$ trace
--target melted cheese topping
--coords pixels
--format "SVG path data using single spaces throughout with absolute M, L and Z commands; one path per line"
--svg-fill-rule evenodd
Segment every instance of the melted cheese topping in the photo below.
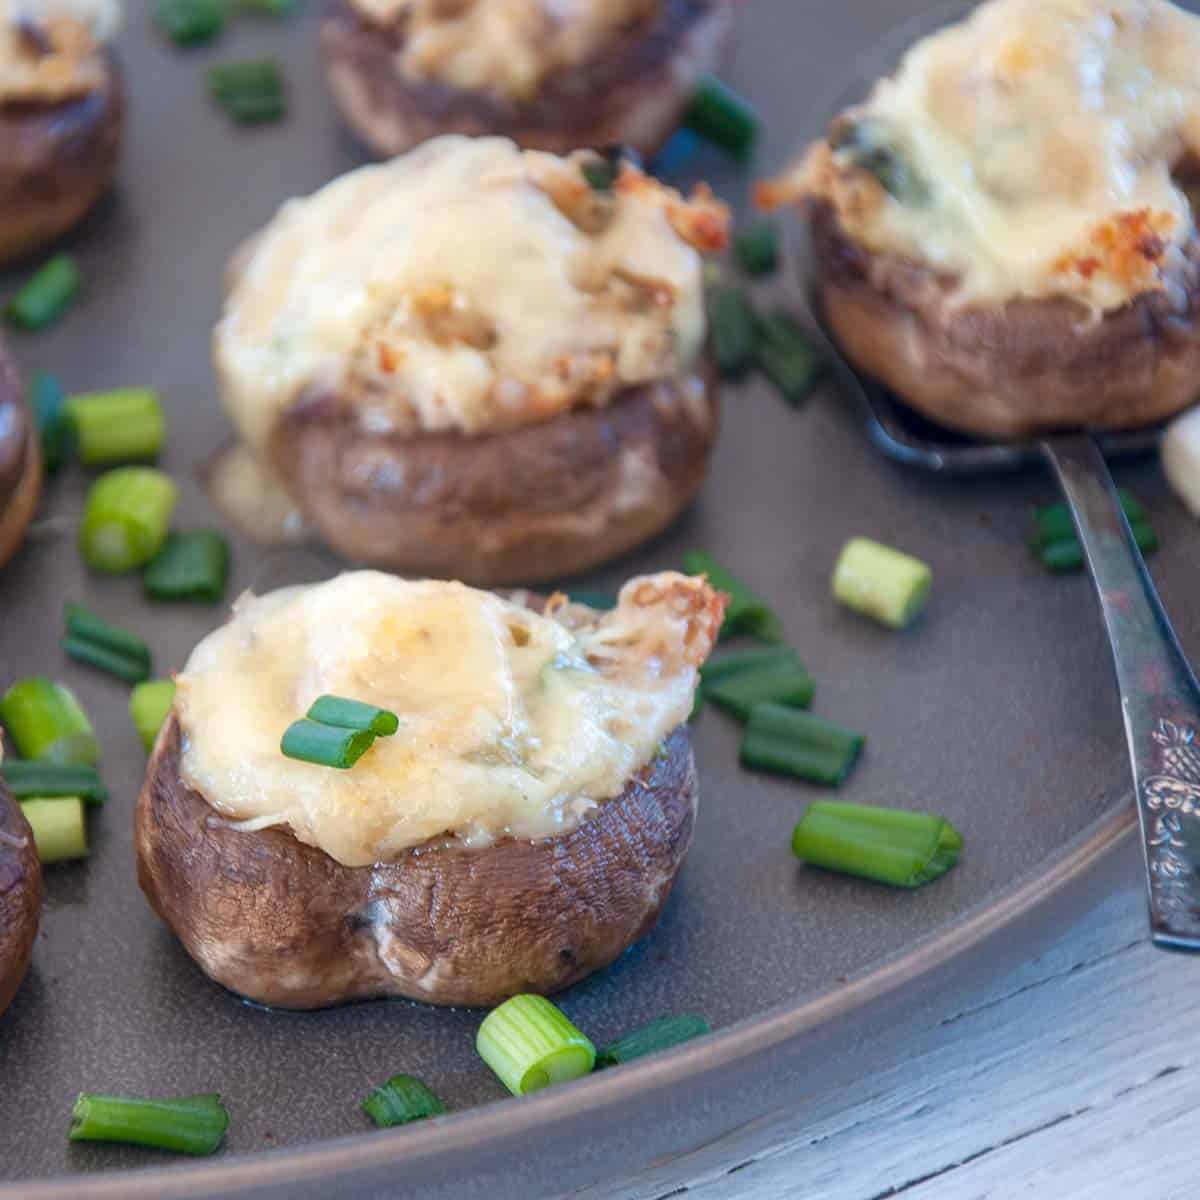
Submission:
M 99 49 L 115 34 L 120 20 L 119 0 L 0 0 L 0 102 L 57 102 L 87 93 L 104 84 L 107 69 Z
M 578 404 L 602 405 L 626 386 L 682 376 L 696 363 L 705 335 L 701 258 L 696 248 L 717 249 L 726 241 L 727 213 L 704 192 L 692 203 L 626 165 L 612 193 L 594 193 L 581 174 L 580 161 L 520 150 L 508 140 L 444 137 L 387 164 L 357 169 L 306 199 L 287 203 L 242 258 L 214 342 L 226 405 L 247 441 L 261 446 L 277 416 L 309 390 L 351 391 L 364 424 L 373 430 L 483 432 L 547 419 Z
M 1099 311 L 1119 306 L 1139 292 L 1159 287 L 1180 243 L 1194 231 L 1189 201 L 1172 172 L 1193 167 L 1200 147 L 1200 20 L 1163 0 L 990 0 L 962 24 L 949 27 L 912 47 L 894 76 L 879 83 L 867 103 L 837 121 L 830 140 L 811 149 L 796 181 L 800 194 L 830 199 L 850 236 L 873 249 L 896 252 L 961 278 L 963 300 L 1070 295 Z
M 177 682 L 176 705 L 184 736 L 181 777 L 218 811 L 255 829 L 279 824 L 349 867 L 384 861 L 428 839 L 451 833 L 469 844 L 487 844 L 503 835 L 537 839 L 573 829 L 597 802 L 616 795 L 690 712 L 698 671 L 719 629 L 724 602 L 702 581 L 668 573 L 632 581 L 622 590 L 618 608 L 602 616 L 575 605 L 558 605 L 550 617 L 457 583 L 407 582 L 386 573 L 346 573 L 329 582 L 240 598 L 231 621 L 198 644 Z M 398 713 L 399 733 L 379 740 L 350 771 L 336 770 L 284 758 L 278 749 L 283 731 L 325 692 L 366 701 Z
M 546 75 L 594 60 L 617 36 L 659 11 L 664 0 L 352 0 L 353 4 L 370 22 L 387 27 L 403 22 L 404 38 L 396 63 L 402 74 L 414 81 L 435 80 L 461 90 L 490 91 L 521 102 L 533 99 Z

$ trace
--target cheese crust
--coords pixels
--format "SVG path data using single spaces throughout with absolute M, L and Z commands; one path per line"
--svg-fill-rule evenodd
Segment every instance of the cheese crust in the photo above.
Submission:
M 119 0 L 0 0 L 0 103 L 54 104 L 84 95 L 106 85 L 109 70 L 102 50 L 113 36 L 120 22 Z

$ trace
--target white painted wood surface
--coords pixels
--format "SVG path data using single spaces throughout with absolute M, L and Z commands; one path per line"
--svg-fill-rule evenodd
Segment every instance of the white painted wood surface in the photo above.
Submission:
M 1163 953 L 1149 946 L 1133 839 L 1121 851 L 1129 860 L 1120 888 L 1047 953 L 1004 977 L 962 1012 L 949 1005 L 912 1037 L 904 1061 L 791 1113 L 773 1115 L 628 1183 L 577 1193 L 574 1200 L 869 1200 L 997 1200 L 1003 1198 L 1162 1200 L 1200 1196 L 1200 959 Z

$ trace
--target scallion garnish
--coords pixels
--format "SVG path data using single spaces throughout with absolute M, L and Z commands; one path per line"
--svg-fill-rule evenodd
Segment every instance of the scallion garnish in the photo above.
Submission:
M 617 599 L 612 593 L 597 590 L 581 589 L 571 589 L 567 595 L 571 603 L 582 605 L 598 611 L 607 611 L 616 607 Z
M 5 315 L 10 324 L 23 330 L 34 331 L 46 327 L 59 319 L 79 293 L 82 283 L 82 275 L 73 257 L 67 254 L 59 254 L 40 267 L 5 307 Z
M 775 703 L 797 708 L 809 708 L 815 691 L 815 680 L 800 664 L 780 664 L 747 669 L 705 685 L 704 694 L 707 700 L 730 713 L 743 722 L 748 720 L 754 706 L 765 703 Z
M 209 69 L 208 77 L 210 93 L 235 121 L 243 124 L 260 123 L 279 119 L 285 110 L 282 72 L 274 59 L 264 59 L 220 64 Z
M 684 123 L 702 137 L 726 150 L 741 163 L 750 159 L 758 134 L 759 120 L 753 108 L 727 84 L 712 76 L 705 76 L 697 86 L 684 116 Z
M 756 335 L 755 314 L 750 301 L 740 287 L 719 283 L 708 287 L 705 296 L 712 352 L 720 374 L 726 378 L 737 378 L 743 375 L 755 362 Z
M 350 769 L 374 743 L 375 735 L 368 731 L 341 728 L 322 724 L 305 718 L 292 722 L 281 739 L 281 751 L 284 756 L 313 764 L 340 769 Z
M 119 573 L 141 567 L 153 557 L 165 540 L 177 493 L 174 482 L 162 472 L 147 467 L 126 467 L 111 471 L 99 477 L 91 486 L 85 504 L 79 542 L 82 555 L 88 566 L 97 571 Z
M 83 801 L 77 797 L 33 798 L 21 802 L 21 809 L 32 830 L 39 859 L 45 864 L 84 858 L 88 853 Z
M 855 611 L 896 629 L 908 626 L 923 611 L 932 583 L 932 573 L 927 564 L 912 556 L 867 538 L 857 537 L 847 542 L 838 558 L 832 578 L 832 593 L 837 600 Z
M 378 737 L 391 736 L 397 732 L 399 725 L 398 718 L 395 713 L 364 702 L 330 695 L 322 695 L 313 702 L 308 711 L 307 718 L 318 723 L 339 728 L 369 732 Z
M 130 684 L 136 684 L 146 679 L 150 673 L 149 663 L 84 638 L 68 635 L 62 640 L 62 646 L 67 655 L 77 661 L 96 668 Z
M 730 598 L 719 635 L 721 639 L 741 634 L 754 637 L 762 641 L 777 643 L 783 640 L 782 624 L 768 604 L 742 581 L 722 566 L 708 552 L 693 550 L 684 555 L 684 571 L 690 575 L 706 575 L 711 586 L 728 594 Z
M 586 159 L 581 165 L 581 173 L 588 184 L 594 191 L 611 192 L 620 172 L 619 162 L 599 157 Z
M 129 1143 L 194 1155 L 213 1154 L 219 1147 L 229 1124 L 229 1115 L 218 1093 L 213 1093 L 168 1099 L 154 1099 L 80 1093 L 73 1107 L 68 1135 L 70 1141 L 100 1141 Z
M 756 323 L 754 356 L 757 364 L 786 402 L 794 406 L 802 402 L 808 395 L 823 366 L 822 360 L 813 343 L 798 324 L 788 314 L 776 313 L 759 317 Z
M 592 1070 L 595 1060 L 595 1046 L 550 1002 L 540 995 L 525 994 L 512 997 L 488 1014 L 479 1028 L 476 1043 L 478 1052 L 513 1095 L 525 1095 L 551 1085 L 580 1078 Z
M 691 1015 L 680 1015 L 660 1019 L 624 1035 L 596 1054 L 596 1068 L 601 1069 L 617 1065 L 667 1049 L 710 1032 L 709 1023 L 703 1018 Z
M 1070 572 L 1081 569 L 1083 564 L 1083 552 L 1066 504 L 1057 503 L 1036 509 L 1034 513 L 1034 530 L 1030 538 L 1030 549 L 1046 569 L 1056 573 Z M 1118 489 L 1118 496 L 1136 543 L 1143 555 L 1150 555 L 1159 548 L 1159 539 L 1143 506 L 1132 494 L 1123 489 Z
M 774 222 L 764 220 L 737 232 L 732 239 L 733 250 L 743 269 L 752 276 L 760 276 L 768 274 L 776 269 L 779 259 L 779 232 Z
M 751 670 L 759 670 L 770 667 L 799 665 L 799 657 L 790 646 L 774 645 L 765 647 L 724 654 L 720 658 L 707 660 L 700 668 L 699 673 L 703 686 L 714 684 L 730 676 Z
M 67 401 L 67 414 L 74 432 L 79 460 L 85 465 L 96 466 L 155 459 L 161 451 L 165 435 L 165 418 L 157 392 L 147 388 L 128 388 L 72 395 Z
M 146 754 L 151 751 L 174 700 L 175 684 L 173 680 L 161 679 L 139 683 L 131 692 L 129 703 L 130 714 Z
M 815 866 L 912 889 L 941 876 L 955 864 L 964 840 L 951 823 L 935 815 L 863 805 L 822 801 L 811 804 L 793 831 L 792 848 L 797 857 Z
M 45 677 L 37 676 L 15 682 L 0 698 L 0 719 L 8 729 L 16 750 L 23 758 L 58 765 L 96 766 L 100 757 L 100 746 L 89 718 L 70 689 Z
M 1036 551 L 1036 557 L 1046 569 L 1054 573 L 1065 573 L 1081 570 L 1083 563 L 1083 549 L 1077 538 L 1071 538 L 1047 544 Z M 1130 524 L 1136 545 L 1143 555 L 1148 556 L 1157 551 L 1160 545 L 1158 536 L 1153 527 L 1146 523 L 1138 522 Z
M 76 765 L 61 765 L 45 762 L 7 759 L 0 763 L 0 773 L 15 798 L 21 800 L 44 797 L 58 798 L 75 796 L 92 805 L 103 804 L 109 796 L 97 772 L 92 766 Z
M 155 20 L 175 45 L 188 46 L 211 42 L 222 31 L 225 21 L 225 7 L 221 0 L 158 0 L 155 9 Z
M 40 436 L 44 466 L 48 473 L 54 473 L 69 455 L 69 424 L 66 419 L 64 393 L 58 378 L 46 372 L 37 371 L 32 375 L 28 391 L 28 399 Z
M 65 605 L 66 637 L 62 645 L 70 656 L 105 670 L 130 683 L 139 683 L 151 674 L 151 655 L 148 646 L 138 635 L 107 622 L 80 604 L 69 602 Z
M 740 748 L 740 763 L 752 769 L 791 776 L 811 782 L 834 786 L 840 785 L 848 775 L 865 743 L 864 736 L 834 725 L 800 709 L 772 703 L 761 703 L 751 710 Z
M 170 602 L 187 601 L 218 604 L 224 596 L 230 564 L 230 546 L 224 535 L 213 529 L 199 529 L 191 531 L 169 533 L 162 547 L 147 565 L 143 574 L 143 585 L 146 595 L 153 600 Z
M 377 1127 L 383 1128 L 392 1127 L 443 1114 L 447 1111 L 444 1102 L 421 1080 L 406 1074 L 397 1074 L 375 1089 L 364 1100 L 361 1106 Z

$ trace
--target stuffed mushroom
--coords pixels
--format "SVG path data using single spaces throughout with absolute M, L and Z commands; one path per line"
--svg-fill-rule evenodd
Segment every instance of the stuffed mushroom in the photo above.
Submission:
M 0 778 L 0 1016 L 10 1004 L 30 964 L 38 926 L 41 904 L 41 870 L 32 831 L 18 804 Z
M 391 157 L 437 134 L 503 134 L 528 147 L 558 152 L 623 143 L 651 155 L 675 130 L 699 77 L 716 66 L 734 24 L 730 0 L 457 0 L 332 0 L 321 25 L 321 45 L 330 91 L 352 130 L 380 156 Z
M 37 506 L 41 492 L 43 469 L 41 446 L 36 426 L 26 400 L 23 382 L 6 348 L 0 343 L 0 568 L 12 557 L 20 545 Z
M 110 187 L 117 166 L 123 121 L 123 95 L 115 60 L 106 47 L 118 24 L 117 0 L 0 0 L 0 262 L 28 254 L 66 232 L 83 218 Z
M 1063 427 L 1128 428 L 1162 420 L 1195 400 L 1200 376 L 1200 249 L 1191 202 L 1200 150 L 1200 19 L 1163 0 L 990 0 L 964 21 L 920 41 L 863 104 L 839 115 L 792 175 L 763 189 L 768 204 L 800 200 L 810 218 L 817 284 L 826 320 L 851 361 L 936 422 L 973 434 L 1017 438 Z
M 325 540 L 351 560 L 479 584 L 528 583 L 580 571 L 620 554 L 664 529 L 692 499 L 704 479 L 717 428 L 716 387 L 706 361 L 702 255 L 726 243 L 728 212 L 705 188 L 686 200 L 629 164 L 584 152 L 567 158 L 519 149 L 508 140 L 445 137 L 389 163 L 353 171 L 306 199 L 292 201 L 236 256 L 214 353 L 223 398 L 242 438 Z
M 631 580 L 613 610 L 602 614 L 555 595 L 546 602 L 364 571 L 238 601 L 231 621 L 201 642 L 178 677 L 175 704 L 156 742 L 137 809 L 135 833 L 140 887 L 201 968 L 224 987 L 269 1005 L 305 1009 L 375 996 L 404 996 L 444 1005 L 492 1005 L 519 991 L 554 992 L 605 966 L 652 928 L 688 851 L 699 789 L 686 726 L 699 668 L 718 633 L 725 600 L 702 580 L 669 573 Z M 363 701 L 395 713 L 399 727 L 345 771 L 283 756 L 280 734 L 322 694 Z

